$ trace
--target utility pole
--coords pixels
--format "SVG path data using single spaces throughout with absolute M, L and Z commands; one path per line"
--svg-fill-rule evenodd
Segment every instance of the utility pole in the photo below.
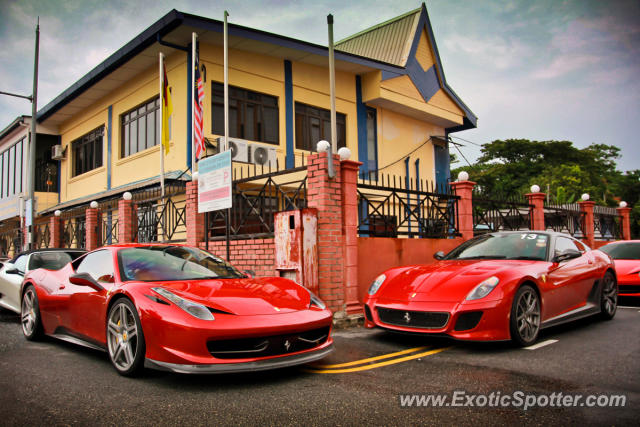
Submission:
M 38 69 L 39 59 L 39 17 L 38 17 L 36 29 L 35 49 L 34 70 L 32 100 L 32 109 L 31 126 L 29 160 L 29 199 L 30 202 L 27 206 L 27 217 L 29 249 L 35 249 L 34 246 L 33 220 L 36 209 L 35 204 L 35 175 L 36 153 L 36 126 L 37 122 L 36 118 L 37 108 Z

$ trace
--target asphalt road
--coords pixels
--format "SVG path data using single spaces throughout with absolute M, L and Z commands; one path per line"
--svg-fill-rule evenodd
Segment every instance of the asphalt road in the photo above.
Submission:
M 640 414 L 640 306 L 634 308 L 620 308 L 614 321 L 606 322 L 588 319 L 542 332 L 540 343 L 546 344 L 534 350 L 519 349 L 505 343 L 475 344 L 392 334 L 382 331 L 356 328 L 334 332 L 337 351 L 314 366 L 240 375 L 197 376 L 148 371 L 140 378 L 130 379 L 119 376 L 113 369 L 104 353 L 49 339 L 36 343 L 28 342 L 23 338 L 17 316 L 0 308 L 0 425 L 244 425 L 430 425 L 443 424 L 468 425 L 637 425 Z M 484 407 L 400 407 L 401 395 L 444 393 L 449 398 L 464 391 L 468 397 L 492 393 L 504 396 L 518 391 L 535 396 L 546 393 L 601 395 L 619 394 L 626 396 L 626 407 L 600 408 L 576 407 L 568 408 L 548 407 L 531 409 Z

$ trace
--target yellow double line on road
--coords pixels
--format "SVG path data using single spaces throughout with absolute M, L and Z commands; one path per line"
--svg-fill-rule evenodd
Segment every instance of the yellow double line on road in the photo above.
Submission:
M 310 373 L 325 374 L 336 374 L 363 371 L 377 368 L 416 359 L 427 356 L 433 355 L 452 348 L 448 347 L 433 349 L 424 352 L 428 347 L 417 347 L 396 352 L 359 360 L 339 364 L 325 365 L 310 365 L 305 371 Z M 385 359 L 392 359 L 381 362 L 370 363 Z

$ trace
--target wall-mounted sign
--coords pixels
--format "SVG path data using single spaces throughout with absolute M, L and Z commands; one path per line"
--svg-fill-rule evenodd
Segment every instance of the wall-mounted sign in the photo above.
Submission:
M 232 174 L 231 151 L 229 150 L 199 161 L 198 174 L 198 212 L 200 213 L 232 208 Z

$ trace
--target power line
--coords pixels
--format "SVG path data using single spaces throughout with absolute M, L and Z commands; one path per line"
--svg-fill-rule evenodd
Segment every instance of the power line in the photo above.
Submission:
M 430 136 L 428 140 L 427 140 L 419 146 L 407 154 L 403 156 L 397 160 L 380 168 L 378 168 L 374 171 L 376 172 L 380 171 L 396 164 L 402 161 L 421 148 L 433 139 Z M 375 172 L 373 171 L 368 171 L 371 172 Z
M 451 135 L 448 136 L 451 138 L 456 138 L 471 144 L 479 147 L 483 147 L 483 144 L 479 144 L 474 142 L 457 136 Z

